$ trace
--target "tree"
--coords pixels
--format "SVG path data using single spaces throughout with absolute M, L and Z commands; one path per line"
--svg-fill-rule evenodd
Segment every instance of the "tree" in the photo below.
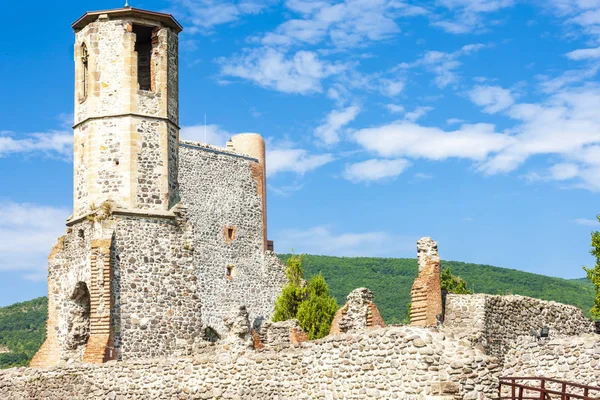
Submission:
M 600 231 L 594 231 L 591 235 L 591 248 L 590 252 L 596 259 L 596 263 L 594 268 L 589 268 L 584 266 L 583 268 L 587 274 L 588 279 L 594 284 L 595 290 L 595 296 L 594 305 L 590 311 L 591 315 L 596 319 L 600 319 Z M 600 223 L 600 215 L 598 215 L 597 218 Z
M 300 327 L 306 332 L 310 339 L 316 339 L 326 336 L 329 332 L 332 320 L 338 308 L 336 300 L 331 296 L 325 280 L 321 273 L 314 276 L 307 285 L 304 279 L 303 256 L 292 255 L 288 260 L 285 273 L 288 281 L 275 303 L 275 311 L 272 319 L 274 322 L 292 319 L 298 319 Z
M 473 294 L 473 291 L 467 290 L 467 283 L 461 278 L 452 274 L 450 268 L 446 268 L 442 270 L 440 277 L 441 281 L 441 289 L 453 294 Z
M 308 285 L 308 298 L 299 305 L 297 314 L 296 316 L 302 329 L 307 333 L 310 340 L 317 339 L 327 336 L 330 330 L 332 321 L 338 308 L 336 300 L 330 295 L 328 286 L 322 274 L 313 276 Z
M 272 319 L 274 322 L 283 321 L 290 319 L 295 319 L 301 302 L 306 299 L 307 291 L 304 279 L 304 270 L 302 266 L 303 256 L 292 255 L 288 260 L 285 272 L 288 282 L 283 288 L 281 293 L 275 303 L 275 311 Z

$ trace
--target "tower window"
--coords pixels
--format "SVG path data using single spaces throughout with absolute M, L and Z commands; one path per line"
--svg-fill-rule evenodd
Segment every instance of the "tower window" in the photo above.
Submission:
M 135 52 L 137 52 L 137 74 L 139 89 L 142 90 L 151 90 L 152 88 L 151 68 L 152 50 L 152 34 L 153 28 L 139 25 L 134 25 L 132 30 L 136 35 Z
M 232 280 L 237 274 L 237 273 L 236 269 L 234 265 L 229 264 L 228 266 L 227 264 L 227 272 L 226 276 L 228 280 Z
M 83 68 L 82 87 L 82 99 L 85 100 L 88 94 L 88 66 L 89 60 L 87 46 L 83 42 L 81 52 L 81 60 Z
M 236 239 L 236 234 L 237 228 L 234 226 L 225 226 L 224 228 L 224 232 L 225 240 L 227 244 L 231 243 L 232 241 Z

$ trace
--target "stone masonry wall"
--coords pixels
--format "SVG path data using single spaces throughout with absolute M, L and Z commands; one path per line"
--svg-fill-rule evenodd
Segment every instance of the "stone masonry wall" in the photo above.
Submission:
M 376 398 L 416 400 L 441 389 L 454 400 L 492 399 L 497 389 L 497 377 L 501 370 L 495 359 L 467 346 L 459 341 L 451 340 L 441 333 L 419 327 L 390 327 L 353 334 L 342 334 L 280 350 L 266 349 L 260 351 L 226 352 L 218 345 L 207 346 L 196 356 L 184 358 L 119 362 L 100 365 L 73 365 L 43 370 L 20 368 L 0 371 L 0 398 L 10 400 L 41 398 L 48 400 L 68 399 L 153 399 L 157 398 L 198 399 L 335 399 L 348 398 L 359 399 Z
M 543 339 L 537 340 L 531 337 L 524 337 L 519 339 L 516 348 L 509 350 L 505 358 L 505 365 L 501 376 L 542 377 L 549 377 L 560 380 L 564 380 L 585 385 L 600 387 L 600 334 L 587 334 L 576 337 L 563 337 L 551 339 Z M 600 390 L 588 394 L 594 397 L 600 397 Z M 549 383 L 547 387 L 557 390 L 557 387 Z
M 440 261 L 437 243 L 429 237 L 425 237 L 418 240 L 417 245 L 418 269 L 419 273 L 411 289 L 411 306 L 410 313 L 411 325 L 420 326 L 436 326 L 442 315 L 442 297 L 440 279 Z
M 194 262 L 197 268 L 203 310 L 202 315 L 203 324 L 222 334 L 226 331 L 223 320 L 228 310 L 243 303 L 247 308 L 252 326 L 256 329 L 264 319 L 270 318 L 276 298 L 285 282 L 284 268 L 273 252 L 263 252 L 263 230 L 262 199 L 252 174 L 252 168 L 256 160 L 219 149 L 183 143 L 180 147 L 180 162 L 179 177 L 182 202 L 187 208 L 186 215 L 194 228 Z M 230 228 L 233 235 L 229 238 Z
M 499 357 L 503 357 L 505 353 L 513 347 L 516 340 L 524 336 L 532 336 L 532 330 L 539 332 L 542 327 L 546 326 L 550 328 L 550 336 L 554 337 L 558 335 L 579 335 L 593 332 L 593 323 L 585 317 L 583 311 L 573 306 L 516 295 L 500 296 L 482 294 L 472 295 L 459 295 L 449 294 L 446 298 L 446 305 L 444 325 L 444 330 L 468 339 L 473 343 L 482 347 L 489 354 Z

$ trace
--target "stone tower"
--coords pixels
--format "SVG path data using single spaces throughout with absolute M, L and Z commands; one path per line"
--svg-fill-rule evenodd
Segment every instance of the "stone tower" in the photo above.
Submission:
M 181 27 L 172 16 L 133 8 L 111 10 L 87 13 L 73 24 L 75 34 L 74 192 L 74 219 L 86 214 L 109 200 L 116 209 L 147 213 L 168 211 L 178 200 L 178 37 Z
M 46 341 L 31 362 L 31 366 L 49 366 L 67 362 L 101 363 L 112 360 L 189 355 L 206 340 L 216 340 L 228 333 L 223 319 L 232 307 L 245 306 L 255 330 L 272 315 L 275 300 L 285 282 L 284 267 L 267 242 L 265 143 L 258 133 L 233 136 L 225 149 L 201 143 L 179 141 L 178 112 L 178 35 L 182 28 L 171 15 L 129 8 L 108 11 L 88 12 L 73 24 L 75 35 L 74 213 L 67 222 L 67 231 L 53 248 L 48 259 L 48 316 Z

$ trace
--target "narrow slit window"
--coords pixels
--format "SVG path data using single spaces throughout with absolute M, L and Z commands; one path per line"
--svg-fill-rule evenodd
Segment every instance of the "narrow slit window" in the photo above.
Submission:
M 227 265 L 227 272 L 226 276 L 228 280 L 232 280 L 236 275 L 236 271 L 234 266 L 232 265 Z
M 137 76 L 139 88 L 141 90 L 151 90 L 151 69 L 152 47 L 152 32 L 153 28 L 144 26 L 134 25 L 132 30 L 136 35 L 135 51 L 137 54 Z
M 234 229 L 232 227 L 228 227 L 230 228 L 227 228 L 227 236 L 229 240 L 233 240 L 234 236 Z
M 81 59 L 83 68 L 82 87 L 82 97 L 84 100 L 87 98 L 88 92 L 88 66 L 89 60 L 87 48 L 86 43 L 82 44 L 82 52 Z

